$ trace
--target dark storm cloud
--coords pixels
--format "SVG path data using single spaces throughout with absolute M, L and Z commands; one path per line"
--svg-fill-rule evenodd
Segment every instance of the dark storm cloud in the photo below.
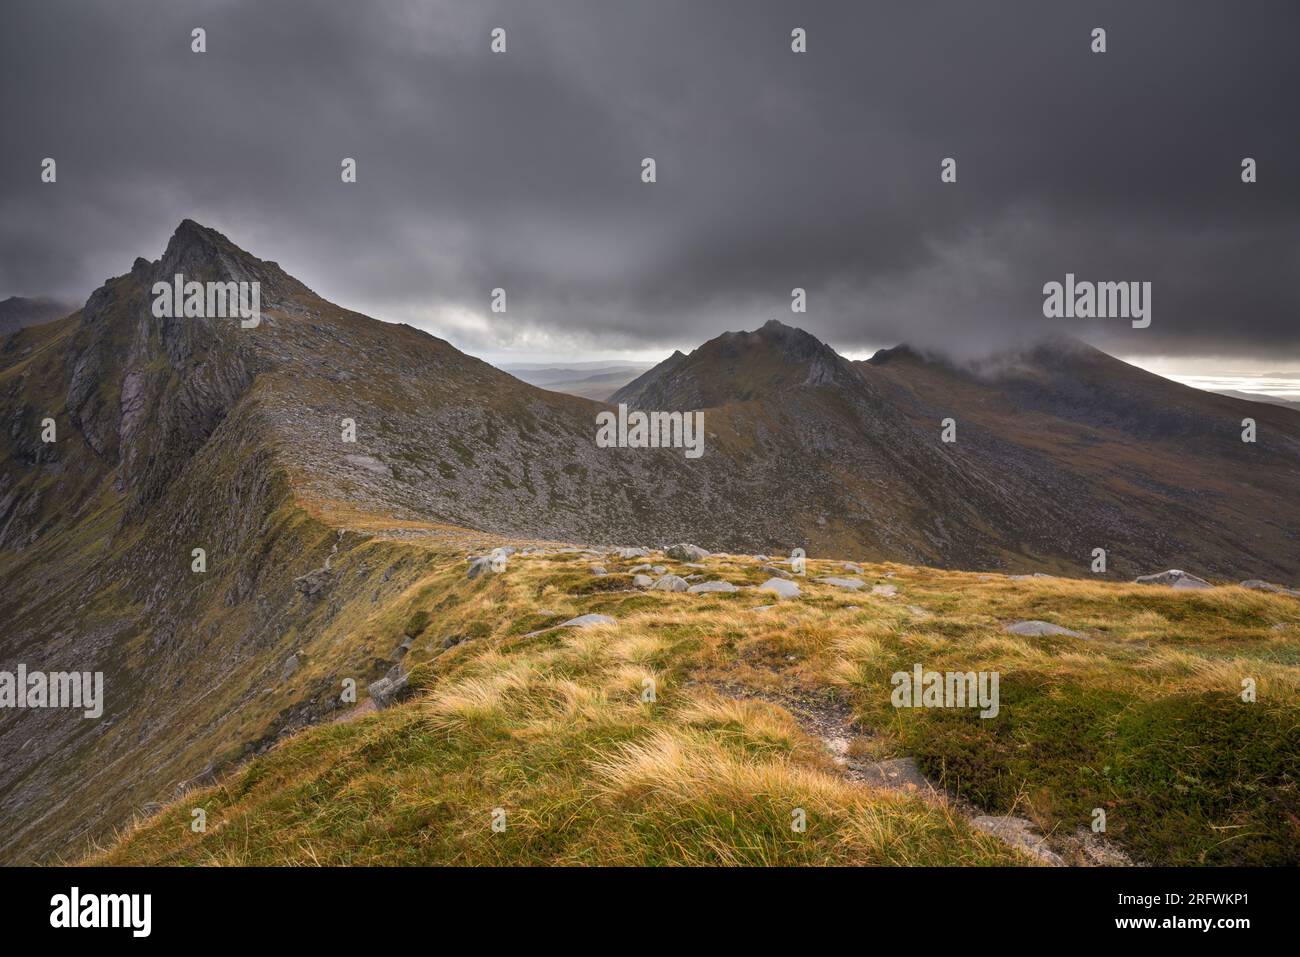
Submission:
M 414 322 L 473 351 L 689 347 L 727 328 L 753 328 L 772 316 L 803 326 L 845 351 L 905 341 L 969 353 L 1049 329 L 1080 335 L 1120 353 L 1300 356 L 1300 133 L 1294 120 L 1300 65 L 1293 48 L 1300 16 L 1293 2 L 965 3 L 556 2 L 41 2 L 8 3 L 0 43 L 4 145 L 0 158 L 0 294 L 83 296 L 138 255 L 156 258 L 179 219 L 191 216 L 285 267 L 331 300 L 383 318 Z M 1043 319 L 1042 285 L 1072 271 L 1083 279 L 1152 281 L 1153 324 L 1142 331 L 1120 321 Z M 489 289 L 508 289 L 508 316 L 487 312 Z M 1241 157 L 1259 160 L 1260 183 L 1240 183 Z M 340 183 L 341 157 L 358 159 L 359 183 Z M 808 288 L 809 313 L 790 314 L 789 292 Z M 57 158 L 58 184 L 39 183 L 39 161 Z M 939 183 L 939 161 L 957 158 L 958 184 Z M 1107 28 L 1109 53 L 1089 52 L 1092 27 Z M 790 53 L 792 27 L 807 28 L 809 53 Z M 488 32 L 507 29 L 508 53 L 491 55 Z M 658 183 L 640 183 L 641 157 L 657 159 Z M 190 29 L 207 29 L 208 53 L 190 53 Z

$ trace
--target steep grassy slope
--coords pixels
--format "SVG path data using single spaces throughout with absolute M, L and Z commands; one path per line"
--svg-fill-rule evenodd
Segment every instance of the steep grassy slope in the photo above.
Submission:
M 632 590 L 629 568 L 647 559 L 606 560 L 610 575 L 592 576 L 588 556 L 573 550 L 513 556 L 504 573 L 467 581 L 460 557 L 434 546 L 423 574 L 395 603 L 389 622 L 427 611 L 428 624 L 409 656 L 418 693 L 404 705 L 294 736 L 213 787 L 195 790 L 90 859 L 107 864 L 458 863 L 817 863 L 960 864 L 1033 863 L 969 825 L 971 808 L 1025 815 L 1060 849 L 1103 808 L 1108 838 L 1141 863 L 1300 863 L 1300 600 L 1233 587 L 1197 592 L 1052 579 L 1021 580 L 893 565 L 865 566 L 861 579 L 895 587 L 895 596 L 846 591 L 813 578 L 843 572 L 838 562 L 811 562 L 799 599 L 780 601 L 758 589 L 718 595 Z M 920 662 L 929 670 L 999 670 L 1003 699 L 996 719 L 957 709 L 894 709 L 888 675 Z M 948 797 L 884 790 L 854 781 L 821 740 L 841 718 L 854 762 L 911 754 Z M 713 556 L 703 571 L 655 556 L 674 571 L 754 585 L 770 574 L 749 557 Z M 1087 636 L 1021 637 L 1002 628 L 1020 617 L 1051 620 Z M 584 629 L 552 627 L 585 612 L 609 615 L 616 622 Z M 1242 677 L 1255 678 L 1258 701 L 1241 701 Z M 204 834 L 190 829 L 194 807 L 208 815 Z M 797 807 L 806 813 L 806 832 L 790 827 Z M 497 810 L 504 811 L 505 830 L 491 828 Z

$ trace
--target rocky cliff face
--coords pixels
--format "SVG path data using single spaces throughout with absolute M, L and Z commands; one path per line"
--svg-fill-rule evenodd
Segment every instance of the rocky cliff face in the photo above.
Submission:
M 324 301 L 275 265 L 247 254 L 220 234 L 186 220 L 156 262 L 139 259 L 67 318 L 22 329 L 0 340 L 0 571 L 1 665 L 105 672 L 105 719 L 93 722 L 50 710 L 0 713 L 0 860 L 25 860 L 78 849 L 139 809 L 342 707 L 342 682 L 361 688 L 392 672 L 404 634 L 393 607 L 433 547 L 457 555 L 507 538 L 647 546 L 690 540 L 715 550 L 818 553 L 946 565 L 1085 573 L 1092 546 L 1108 547 L 1119 576 L 1175 565 L 1205 573 L 1293 580 L 1300 570 L 1295 513 L 1276 507 L 1296 485 L 1297 414 L 1240 403 L 1203 408 L 1172 384 L 1135 378 L 1107 357 L 1039 357 L 997 378 L 962 372 L 908 353 L 871 365 L 850 363 L 807 333 L 777 323 L 720 337 L 649 372 L 615 396 L 636 408 L 704 410 L 705 456 L 688 460 L 681 449 L 596 448 L 596 416 L 610 406 L 533 388 L 413 328 L 380 323 Z M 244 329 L 236 319 L 154 317 L 151 286 L 180 272 L 189 280 L 261 282 L 262 322 Z M 1244 406 L 1257 414 L 1267 436 L 1253 449 L 1233 448 L 1219 433 Z M 958 443 L 939 441 L 940 418 L 958 419 Z M 56 421 L 57 442 L 41 441 L 44 419 Z

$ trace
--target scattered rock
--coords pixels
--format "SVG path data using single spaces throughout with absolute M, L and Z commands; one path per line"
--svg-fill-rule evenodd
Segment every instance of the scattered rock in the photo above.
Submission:
M 318 597 L 332 582 L 332 572 L 327 568 L 317 568 L 299 577 L 294 579 L 294 583 L 300 593 L 309 598 Z
M 851 763 L 855 778 L 870 786 L 892 790 L 923 793 L 932 792 L 938 794 L 937 790 L 922 773 L 913 758 L 901 757 L 868 763 Z
M 635 588 L 644 589 L 650 588 L 653 584 L 654 580 L 648 576 L 643 574 L 638 574 L 633 577 L 632 583 Z
M 1076 830 L 1072 844 L 1077 853 L 1089 864 L 1094 866 L 1115 867 L 1135 866 L 1133 860 L 1120 848 L 1099 834 L 1093 832 L 1088 828 L 1081 827 Z
M 684 562 L 696 562 L 709 557 L 710 553 L 696 545 L 683 543 L 671 546 L 665 550 L 665 554 L 668 558 Z
M 1040 620 L 1024 620 L 1009 624 L 1004 627 L 1005 631 L 1019 635 L 1040 637 L 1045 636 L 1061 635 L 1078 638 L 1087 637 L 1083 633 Z
M 345 461 L 352 465 L 381 476 L 392 477 L 392 471 L 388 465 L 373 456 L 354 454 L 348 454 L 343 457 Z
M 781 599 L 798 598 L 802 592 L 794 582 L 781 578 L 772 577 L 760 586 L 760 590 L 775 592 Z
M 397 701 L 407 690 L 409 683 L 409 676 L 403 664 L 399 662 L 391 668 L 383 678 L 370 684 L 368 688 L 370 697 L 374 702 L 377 708 L 382 709 Z
M 739 590 L 736 586 L 728 582 L 722 581 L 709 581 L 689 586 L 687 590 L 690 593 L 733 593 Z
M 1156 585 L 1166 585 L 1174 588 L 1187 589 L 1204 589 L 1213 587 L 1209 582 L 1178 569 L 1171 569 L 1163 572 L 1136 578 L 1134 583 Z
M 632 548 L 619 548 L 615 551 L 615 555 L 620 559 L 631 559 L 641 557 L 647 557 L 649 553 L 646 549 L 638 547 Z
M 770 565 L 763 565 L 760 570 L 764 571 L 773 576 L 785 579 L 788 579 L 792 577 L 791 573 L 780 568 Z
M 1032 823 L 1023 818 L 1006 815 L 979 815 L 971 820 L 972 825 L 991 834 L 1011 846 L 1026 853 L 1051 866 L 1063 866 L 1064 862 L 1061 857 L 1051 850 L 1041 836 L 1034 832 Z
M 564 622 L 556 627 L 564 627 L 587 628 L 599 625 L 611 624 L 617 624 L 616 619 L 606 615 L 596 614 L 585 614 Z
M 887 597 L 894 597 L 897 593 L 897 589 L 895 585 L 890 584 L 874 585 L 871 590 L 872 595 Z
M 1256 579 L 1242 581 L 1241 586 L 1249 589 L 1258 590 L 1287 595 L 1294 597 L 1300 597 L 1300 590 L 1293 589 Z
M 674 575 L 665 575 L 651 585 L 652 590 L 668 591 L 675 592 L 684 592 L 688 590 L 688 583 L 681 577 Z
M 834 577 L 823 577 L 815 580 L 818 582 L 832 585 L 839 588 L 853 590 L 857 590 L 863 587 L 864 583 L 861 579 L 850 579 Z

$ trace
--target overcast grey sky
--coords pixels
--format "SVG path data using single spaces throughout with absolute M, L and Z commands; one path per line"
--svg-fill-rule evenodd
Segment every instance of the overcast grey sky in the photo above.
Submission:
M 1291 0 L 1049 3 L 984 0 L 784 3 L 749 0 L 330 2 L 6 0 L 1 34 L 0 293 L 80 299 L 139 255 L 155 259 L 182 217 L 213 226 L 256 255 L 276 261 L 327 298 L 379 318 L 417 324 L 471 352 L 496 358 L 660 353 L 775 318 L 802 326 L 848 354 L 903 341 L 968 353 L 1052 330 L 1081 336 L 1117 354 L 1264 358 L 1289 368 L 1300 362 L 1300 56 L 1300 5 Z M 1042 318 L 1042 285 L 1069 272 L 1083 279 L 1152 281 L 1152 324 Z M 488 312 L 490 289 L 507 289 L 509 313 Z M 793 286 L 808 289 L 808 314 L 790 314 Z M 1259 161 L 1259 183 L 1240 182 L 1242 157 Z M 342 157 L 357 158 L 358 183 L 340 182 Z M 958 183 L 940 183 L 939 162 L 957 159 Z M 57 159 L 58 183 L 40 183 L 40 161 Z M 208 53 L 191 53 L 191 28 L 206 28 Z M 507 53 L 490 53 L 489 31 L 506 29 Z M 1090 31 L 1106 28 L 1108 53 L 1090 52 Z M 806 28 L 808 53 L 790 51 L 792 28 Z M 640 182 L 644 156 L 656 158 L 658 183 Z

